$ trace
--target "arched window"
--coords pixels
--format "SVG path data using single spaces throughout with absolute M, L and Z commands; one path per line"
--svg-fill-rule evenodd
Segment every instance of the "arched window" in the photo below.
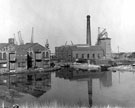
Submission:
M 6 53 L 3 53 L 3 59 L 6 60 L 7 58 Z
M 84 54 L 82 54 L 82 58 L 84 58 Z
M 87 59 L 89 59 L 89 54 L 87 54 Z
M 95 59 L 95 54 L 93 54 L 93 59 Z
M 78 54 L 76 54 L 76 58 L 78 58 Z
M 98 54 L 98 58 L 100 58 L 100 54 Z
M 32 59 L 33 55 L 32 52 L 30 52 L 30 56 Z
M 45 58 L 45 52 L 42 53 L 43 58 Z
M 49 53 L 47 51 L 46 53 L 46 58 L 50 57 L 49 56 Z

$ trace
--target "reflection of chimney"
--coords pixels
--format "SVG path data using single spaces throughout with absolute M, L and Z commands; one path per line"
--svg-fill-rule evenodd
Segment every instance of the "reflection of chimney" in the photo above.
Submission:
M 91 45 L 91 34 L 90 21 L 90 15 L 87 15 L 87 33 L 86 44 Z
M 88 92 L 89 102 L 89 106 L 92 107 L 92 79 L 89 79 L 88 82 Z

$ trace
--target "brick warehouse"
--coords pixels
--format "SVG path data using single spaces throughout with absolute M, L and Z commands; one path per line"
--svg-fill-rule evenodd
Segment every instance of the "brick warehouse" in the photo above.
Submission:
M 41 45 L 38 43 L 27 43 L 22 45 L 18 45 L 14 44 L 14 39 L 12 38 L 10 38 L 8 43 L 0 43 L 0 66 L 1 70 L 6 70 L 4 71 L 12 70 L 16 70 L 18 71 L 26 69 L 37 68 L 45 68 L 49 66 L 50 62 L 50 54 L 51 52 L 47 45 L 46 46 L 48 47 L 45 47 Z

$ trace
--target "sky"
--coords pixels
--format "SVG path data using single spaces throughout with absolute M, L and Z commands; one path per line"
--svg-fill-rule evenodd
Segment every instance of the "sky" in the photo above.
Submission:
M 34 42 L 37 42 L 44 46 L 47 38 L 50 45 L 50 49 L 54 52 L 55 45 L 56 46 L 64 45 L 67 42 L 70 46 L 71 41 L 75 44 L 86 44 L 86 16 L 89 15 L 91 16 L 91 24 L 92 46 L 96 43 L 98 31 L 98 27 L 106 28 L 108 35 L 111 39 L 112 52 L 118 52 L 118 45 L 120 52 L 134 52 L 135 50 L 135 14 L 134 9 L 135 11 L 135 0 L 0 0 L 0 42 L 7 42 L 9 38 L 13 38 L 15 33 L 16 40 L 18 41 L 18 37 L 17 32 L 21 30 L 21 35 L 25 43 L 30 42 L 31 37 L 32 27 L 34 27 Z

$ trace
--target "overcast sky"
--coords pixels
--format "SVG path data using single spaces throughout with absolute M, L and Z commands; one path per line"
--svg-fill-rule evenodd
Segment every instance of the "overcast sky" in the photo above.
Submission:
M 86 15 L 90 14 L 91 18 L 92 43 L 94 45 L 97 39 L 98 27 L 102 27 L 107 29 L 108 34 L 111 39 L 112 37 L 112 51 L 117 53 L 117 49 L 119 45 L 120 51 L 135 51 L 135 1 L 133 0 L 0 0 L 0 38 L 1 36 L 0 42 L 7 42 L 9 37 L 14 37 L 13 34 L 15 33 L 18 40 L 17 32 L 20 30 L 22 34 L 22 37 L 25 43 L 30 41 L 31 35 L 32 27 L 34 27 L 34 42 L 38 42 L 44 45 L 47 38 L 49 41 L 51 50 L 54 52 L 54 47 L 65 44 L 66 41 L 68 41 L 67 44 L 71 44 L 71 40 L 75 44 L 82 43 L 86 43 Z

